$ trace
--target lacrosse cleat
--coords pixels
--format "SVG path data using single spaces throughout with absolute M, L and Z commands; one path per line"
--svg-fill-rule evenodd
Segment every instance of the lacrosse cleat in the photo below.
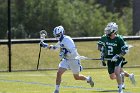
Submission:
M 118 93 L 123 93 L 123 89 L 121 88 L 119 88 Z
M 94 85 L 94 81 L 93 83 L 92 77 L 89 76 L 88 79 L 89 77 L 89 81 L 86 82 L 89 83 L 92 88 Z
M 59 93 L 59 90 L 55 90 L 54 93 Z
M 125 89 L 125 84 L 122 84 L 122 89 Z
M 134 86 L 136 83 L 135 78 L 133 72 L 132 75 L 131 73 L 129 77 L 131 82 Z
M 125 89 L 125 84 L 122 84 L 122 89 Z M 118 87 L 119 89 L 119 86 Z

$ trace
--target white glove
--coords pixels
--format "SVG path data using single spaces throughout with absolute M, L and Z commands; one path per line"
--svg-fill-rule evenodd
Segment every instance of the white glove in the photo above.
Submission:
M 111 60 L 111 61 L 116 62 L 120 57 L 117 53 Z
M 53 50 L 54 45 L 50 45 L 49 48 L 51 50 Z
M 48 44 L 43 42 L 40 42 L 40 46 L 44 48 L 47 48 L 48 46 Z

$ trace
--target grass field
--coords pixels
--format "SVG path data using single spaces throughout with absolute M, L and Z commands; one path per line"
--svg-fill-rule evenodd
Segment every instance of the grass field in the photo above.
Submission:
M 12 44 L 12 70 L 32 70 L 36 69 L 36 67 L 38 59 L 39 48 L 39 44 Z M 42 69 L 52 68 L 56 69 L 57 68 L 60 61 L 59 56 L 59 50 L 57 51 L 53 51 L 45 49 L 42 49 L 41 55 L 40 64 L 39 68 Z M 100 53 L 97 49 L 97 41 L 91 41 L 89 42 L 76 42 L 77 48 L 80 55 L 89 57 L 94 58 L 98 58 L 100 57 Z M 124 66 L 127 67 L 129 67 L 134 66 L 132 67 L 139 66 L 140 68 L 140 59 L 139 55 L 140 51 L 140 40 L 135 40 L 137 41 L 128 41 L 128 44 L 130 44 L 134 46 L 134 47 L 130 49 L 130 52 L 126 55 L 125 56 L 128 61 L 128 64 Z M 3 70 L 5 71 L 8 70 L 8 50 L 7 45 L 0 45 L 0 71 Z M 99 61 L 88 60 L 88 61 L 85 60 L 81 62 L 84 68 L 97 68 L 101 67 Z
M 50 71 L 46 71 L 18 72 L 13 72 L 9 73 L 7 72 L 0 72 L 0 93 L 53 93 L 55 85 L 56 70 L 48 70 Z M 95 87 L 91 88 L 85 81 L 75 81 L 70 71 L 68 71 L 63 75 L 63 79 L 60 91 L 60 93 L 117 93 L 117 87 L 116 82 L 114 79 L 113 81 L 109 79 L 106 69 L 86 69 L 81 73 L 87 76 L 91 75 L 93 78 L 95 82 Z M 37 44 L 13 44 L 12 47 L 12 71 L 19 70 L 36 70 L 37 61 L 38 59 L 39 45 Z M 140 59 L 139 55 L 140 51 L 140 40 L 136 40 L 138 41 L 129 41 L 128 43 L 134 46 L 135 47 L 131 48 L 129 53 L 125 56 L 129 63 L 124 66 L 127 67 L 134 67 L 139 66 L 136 68 L 125 68 L 128 72 L 133 73 L 134 73 L 136 77 L 137 85 L 133 86 L 130 82 L 128 78 L 125 79 L 126 84 L 126 88 L 124 93 L 140 93 L 140 82 L 139 84 L 140 78 Z M 51 51 L 46 49 L 42 49 L 42 50 L 39 69 L 47 69 L 52 68 L 57 69 L 58 65 L 60 61 L 59 56 L 59 51 Z M 100 53 L 97 49 L 97 42 L 93 41 L 94 42 L 90 41 L 91 42 L 76 42 L 77 47 L 80 55 L 87 56 L 93 58 L 98 58 L 100 57 Z M 7 71 L 8 69 L 8 50 L 7 45 L 0 45 L 0 71 Z M 83 60 L 81 63 L 84 68 L 101 68 L 100 63 L 100 61 Z
M 53 92 L 55 85 L 56 70 L 53 70 L 49 71 L 41 71 L 23 72 L 10 72 L 12 73 L 4 72 L 0 72 L 0 93 L 53 93 Z M 91 75 L 93 78 L 95 83 L 95 87 L 91 88 L 85 81 L 78 81 L 74 80 L 73 75 L 72 77 L 71 71 L 67 71 L 63 76 L 62 80 L 63 80 L 61 85 L 60 92 L 61 93 L 117 93 L 117 88 L 116 81 L 114 80 L 110 80 L 108 76 L 107 71 L 106 69 L 85 69 L 87 70 L 83 70 L 81 73 L 87 76 Z M 125 88 L 124 93 L 140 93 L 140 69 L 138 68 L 125 68 L 125 70 L 131 73 L 134 73 L 137 82 L 136 86 L 133 86 L 130 82 L 129 78 L 125 78 L 126 90 Z

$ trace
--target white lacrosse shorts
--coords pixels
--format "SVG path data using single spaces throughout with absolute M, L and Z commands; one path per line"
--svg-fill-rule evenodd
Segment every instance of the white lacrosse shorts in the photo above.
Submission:
M 64 59 L 59 63 L 59 67 L 67 69 L 70 69 L 71 70 L 73 74 L 77 74 L 81 71 L 83 70 L 83 69 L 80 63 L 80 60 L 76 59 Z

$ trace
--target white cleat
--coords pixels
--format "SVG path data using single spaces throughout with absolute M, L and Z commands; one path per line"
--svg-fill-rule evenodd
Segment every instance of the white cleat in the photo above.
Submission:
M 134 86 L 136 83 L 135 78 L 133 72 L 132 75 L 131 73 L 129 77 L 131 82 Z
M 89 83 L 92 88 L 94 85 L 94 81 L 93 83 L 92 77 L 89 76 L 89 81 L 86 82 Z
M 123 93 L 123 89 L 121 88 L 119 88 L 118 93 Z
M 122 84 L 122 89 L 125 89 L 125 84 Z
M 55 90 L 54 93 L 59 93 L 59 90 Z
M 125 89 L 125 84 L 122 84 L 122 89 Z M 119 89 L 119 86 L 118 87 Z

